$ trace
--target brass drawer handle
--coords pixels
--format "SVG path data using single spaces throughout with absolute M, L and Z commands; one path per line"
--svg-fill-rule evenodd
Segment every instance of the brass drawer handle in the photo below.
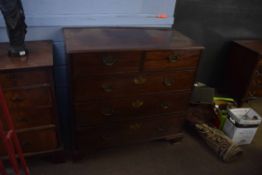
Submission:
M 103 57 L 102 61 L 103 59 L 103 64 L 107 66 L 111 66 L 115 64 L 118 60 L 118 59 L 111 56 L 107 56 Z
M 158 127 L 157 129 L 159 132 L 163 132 L 167 131 L 167 128 L 162 127 Z
M 103 108 L 101 111 L 101 112 L 104 116 L 108 117 L 113 115 L 114 111 L 111 107 L 105 107 L 107 108 Z
M 253 91 L 249 91 L 248 94 L 251 98 L 254 98 L 255 97 L 255 93 L 257 92 Z
M 258 77 L 262 77 L 262 70 L 256 70 L 256 76 Z
M 21 102 L 25 99 L 23 97 L 16 95 L 18 96 L 15 96 L 11 97 L 11 101 L 16 102 Z
M 164 78 L 163 83 L 166 87 L 171 87 L 173 84 L 174 83 L 173 80 L 172 80 L 168 78 Z
M 137 109 L 142 107 L 144 104 L 144 102 L 140 100 L 135 100 L 137 101 L 132 102 L 132 106 Z
M 137 76 L 139 77 L 134 78 L 134 83 L 137 85 L 145 84 L 146 80 L 146 78 L 142 76 Z
M 101 136 L 101 139 L 104 141 L 109 141 L 113 139 L 109 136 L 103 135 L 105 136 Z
M 137 123 L 129 125 L 129 129 L 134 130 L 138 130 L 142 128 L 142 124 L 140 123 Z
M 179 59 L 179 56 L 176 54 L 172 54 L 171 56 L 170 54 L 168 58 L 169 62 L 174 63 Z
M 113 88 L 111 84 L 103 84 L 102 87 L 105 92 L 112 92 Z
M 31 147 L 32 145 L 33 144 L 28 141 L 23 141 L 21 145 L 22 145 L 23 148 L 27 147 Z
M 161 103 L 161 108 L 165 110 L 169 109 L 169 104 L 167 103 Z
M 19 122 L 21 122 L 26 123 L 31 122 L 26 118 L 20 118 L 16 120 Z

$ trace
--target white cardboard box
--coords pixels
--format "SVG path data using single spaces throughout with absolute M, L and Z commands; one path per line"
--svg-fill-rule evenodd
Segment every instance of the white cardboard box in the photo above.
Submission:
M 240 108 L 238 109 L 233 109 L 229 111 L 230 116 L 226 121 L 223 130 L 227 136 L 231 138 L 233 142 L 239 145 L 250 144 L 252 141 L 256 133 L 258 127 L 261 122 L 261 118 L 260 117 L 253 109 L 249 108 Z M 254 115 L 255 117 L 257 119 L 254 119 Z
M 227 136 L 231 138 L 233 142 L 239 145 L 250 144 L 252 141 L 256 133 L 257 129 L 257 127 L 253 128 L 239 128 L 234 125 L 228 118 L 225 123 L 223 131 L 224 131 Z

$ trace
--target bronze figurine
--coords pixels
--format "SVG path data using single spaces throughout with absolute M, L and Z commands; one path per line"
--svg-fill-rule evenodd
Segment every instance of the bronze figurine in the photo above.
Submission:
M 10 43 L 9 54 L 9 56 L 16 57 L 21 57 L 27 55 L 28 51 L 25 46 L 25 36 L 27 31 L 26 29 L 27 27 L 25 21 L 25 17 L 23 8 L 21 0 L 0 0 L 0 9 L 2 12 L 7 27 L 7 31 Z

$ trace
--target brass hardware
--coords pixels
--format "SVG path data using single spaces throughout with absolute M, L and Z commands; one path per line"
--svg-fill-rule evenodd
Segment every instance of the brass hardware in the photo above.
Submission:
M 102 87 L 105 92 L 112 92 L 113 88 L 111 84 L 103 84 Z
M 141 129 L 142 125 L 143 124 L 137 123 L 133 124 L 132 124 L 128 127 L 132 130 L 136 130 Z
M 102 140 L 106 141 L 110 141 L 111 139 L 111 137 L 109 136 L 101 136 Z
M 255 98 L 255 92 L 253 90 L 252 92 L 250 91 L 249 90 L 248 95 L 253 98 L 254 96 Z
M 20 96 L 16 95 L 18 96 L 11 97 L 11 100 L 14 102 L 20 102 L 24 100 L 24 98 Z
M 19 122 L 23 122 L 28 123 L 30 121 L 26 118 L 20 118 L 16 120 Z
M 11 73 L 7 75 L 8 78 L 14 80 L 18 79 L 17 78 L 16 74 L 12 73 Z
M 169 109 L 169 105 L 166 103 L 161 103 L 161 108 L 165 110 Z
M 166 87 L 171 87 L 173 84 L 173 80 L 166 78 L 164 78 L 163 83 Z
M 106 107 L 102 109 L 101 112 L 103 115 L 108 117 L 113 115 L 114 111 L 111 107 Z
M 163 132 L 167 130 L 167 129 L 163 127 L 159 127 L 156 129 L 160 132 Z
M 32 146 L 32 143 L 31 143 L 27 141 L 23 141 L 21 145 L 23 146 L 21 147 L 28 147 Z
M 111 56 L 106 56 L 104 57 L 103 57 L 102 61 L 103 59 L 103 64 L 107 66 L 111 66 L 115 64 L 115 63 L 119 60 Z
M 175 54 L 171 55 L 169 55 L 168 59 L 171 63 L 175 63 L 179 58 L 179 56 Z
M 134 83 L 137 85 L 145 84 L 146 80 L 146 78 L 142 76 L 137 76 L 139 77 L 134 78 Z
M 134 108 L 141 108 L 144 104 L 144 102 L 140 100 L 137 100 L 133 102 L 132 105 Z
M 258 77 L 262 77 L 262 70 L 256 70 L 256 76 Z

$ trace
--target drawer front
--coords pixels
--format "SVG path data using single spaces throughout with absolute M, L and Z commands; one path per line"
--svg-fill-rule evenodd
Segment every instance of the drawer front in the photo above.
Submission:
M 104 123 L 112 121 L 125 121 L 133 119 L 142 118 L 146 116 L 150 117 L 155 115 L 178 112 L 182 112 L 186 110 L 189 102 L 190 93 L 169 93 L 167 94 L 161 94 L 149 96 L 141 96 L 126 98 L 109 99 L 97 100 L 93 100 L 86 103 L 79 104 L 75 105 L 75 116 L 78 126 L 82 126 L 93 125 L 101 123 Z
M 72 66 L 72 70 L 73 76 L 86 76 L 92 74 L 108 74 L 125 72 L 137 72 L 139 71 L 140 61 L 142 56 L 142 52 L 111 52 L 109 53 L 92 53 L 76 54 L 72 55 L 71 62 Z
M 28 131 L 18 133 L 18 137 L 20 141 L 20 143 L 24 153 L 29 153 L 45 151 L 49 151 L 57 148 L 58 146 L 57 136 L 56 133 L 55 128 L 47 128 L 49 129 L 44 129 Z M 1 142 L 0 145 L 0 155 L 5 155 L 6 153 L 4 152 L 6 152 Z
M 54 115 L 53 108 L 51 107 L 30 107 L 26 108 L 12 108 L 12 110 L 10 110 L 11 115 L 13 119 L 14 123 L 16 129 L 23 129 L 30 128 L 47 125 L 52 124 L 54 124 Z M 3 119 L 2 112 L 0 112 L 0 120 L 3 121 L 5 121 Z M 3 122 L 4 127 L 6 126 L 5 122 Z
M 33 71 L 28 71 L 10 72 L 4 72 L 0 73 L 0 82 L 3 88 L 15 88 L 27 86 L 33 86 L 37 85 L 50 84 L 50 72 L 47 70 L 37 70 Z
M 148 94 L 159 92 L 174 91 L 178 91 L 191 90 L 193 84 L 195 71 L 192 70 L 188 71 L 179 71 L 170 73 L 160 74 L 157 73 L 140 75 L 138 74 L 134 75 L 122 76 L 107 76 L 99 77 L 99 76 L 87 78 L 78 78 L 73 81 L 73 87 L 74 101 L 77 102 L 85 101 L 92 98 L 118 97 L 129 96 L 127 95 Z
M 147 52 L 146 55 L 144 65 L 144 70 L 147 71 L 169 70 L 173 70 L 175 68 L 180 68 L 178 69 L 185 68 L 194 68 L 198 65 L 198 61 L 200 56 L 201 51 L 199 50 L 176 50 L 174 51 L 159 51 Z
M 6 99 L 10 109 L 11 110 L 14 108 L 22 108 L 30 110 L 31 109 L 36 107 L 37 108 L 52 106 L 52 98 L 51 91 L 50 87 L 46 86 L 48 87 L 32 88 L 27 88 L 11 90 L 6 90 L 4 91 Z
M 146 141 L 159 138 L 166 136 L 174 135 L 181 132 L 183 123 L 184 121 L 183 117 L 165 118 L 160 117 L 160 119 L 148 120 L 140 120 L 114 124 L 110 126 L 106 125 L 101 127 L 93 128 L 82 128 L 78 129 L 76 136 L 77 142 L 78 142 L 78 146 L 80 150 L 88 150 L 88 148 L 98 148 L 118 145 L 132 143 L 137 142 Z

